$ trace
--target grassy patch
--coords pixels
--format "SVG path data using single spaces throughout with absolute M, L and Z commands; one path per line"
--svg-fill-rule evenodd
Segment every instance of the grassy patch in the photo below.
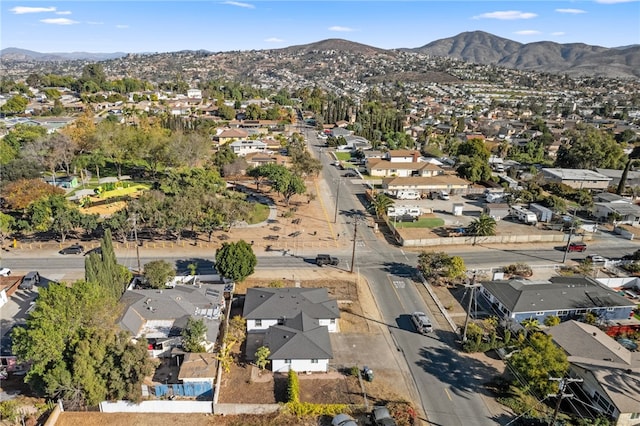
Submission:
M 335 154 L 338 160 L 343 161 L 349 161 L 351 158 L 351 153 L 347 152 L 335 152 Z
M 246 223 L 252 224 L 259 223 L 264 221 L 268 219 L 269 213 L 269 207 L 264 204 L 256 203 L 253 205 L 253 209 L 248 218 Z
M 421 218 L 415 222 L 396 222 L 395 225 L 396 228 L 434 228 L 439 227 L 444 225 L 444 220 L 440 218 L 434 217 L 429 217 L 425 218 Z
M 140 191 L 144 191 L 150 189 L 150 186 L 146 184 L 133 184 L 127 187 L 118 188 L 110 191 L 106 191 L 102 193 L 99 197 L 103 199 L 108 199 L 113 197 L 117 197 L 132 194 Z

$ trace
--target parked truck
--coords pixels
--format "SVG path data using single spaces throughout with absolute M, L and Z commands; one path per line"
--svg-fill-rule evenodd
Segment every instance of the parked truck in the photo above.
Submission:
M 536 214 L 529 210 L 521 206 L 511 206 L 510 212 L 511 216 L 515 217 L 515 218 L 524 223 L 530 225 L 536 225 L 538 220 Z

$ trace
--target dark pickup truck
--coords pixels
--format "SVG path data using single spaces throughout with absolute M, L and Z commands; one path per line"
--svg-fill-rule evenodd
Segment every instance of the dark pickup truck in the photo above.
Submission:
M 335 266 L 339 264 L 339 259 L 335 257 L 333 257 L 328 254 L 318 254 L 316 258 L 316 263 L 318 266 L 329 265 Z

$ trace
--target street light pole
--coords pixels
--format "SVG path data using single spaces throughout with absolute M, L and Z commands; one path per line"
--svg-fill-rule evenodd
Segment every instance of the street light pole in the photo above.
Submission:
M 357 232 L 357 227 L 359 219 L 359 217 L 355 216 L 354 217 L 354 231 L 352 249 L 352 253 L 351 264 L 350 273 L 354 273 L 355 261 L 355 252 L 356 248 Z
M 473 300 L 474 301 L 476 284 L 475 285 L 476 277 L 476 272 L 474 271 L 471 282 L 470 286 L 471 292 L 467 309 L 467 315 L 465 319 L 464 327 L 463 331 L 462 342 L 465 343 L 467 339 L 467 332 Z

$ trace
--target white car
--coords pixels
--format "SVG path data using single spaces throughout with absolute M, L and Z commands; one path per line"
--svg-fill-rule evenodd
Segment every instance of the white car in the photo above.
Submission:
M 605 257 L 596 254 L 592 254 L 587 256 L 587 260 L 588 260 L 594 265 L 603 265 L 605 264 L 607 260 Z
M 0 276 L 2 276 L 7 277 L 11 275 L 11 270 L 8 268 L 0 268 Z

